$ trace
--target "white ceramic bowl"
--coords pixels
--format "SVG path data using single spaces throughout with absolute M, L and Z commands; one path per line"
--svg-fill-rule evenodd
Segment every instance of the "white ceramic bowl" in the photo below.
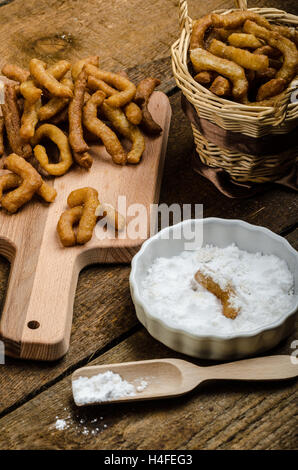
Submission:
M 272 348 L 292 332 L 298 307 L 298 253 L 285 239 L 262 227 L 252 225 L 243 221 L 215 218 L 207 218 L 205 219 L 190 219 L 162 230 L 145 242 L 140 250 L 133 258 L 130 279 L 131 294 L 135 306 L 137 317 L 153 337 L 172 349 L 194 357 L 219 360 L 234 359 L 256 354 Z M 183 235 L 186 229 L 194 230 L 200 226 L 195 224 L 203 224 L 203 246 L 210 243 L 221 248 L 234 243 L 241 249 L 251 252 L 261 252 L 265 254 L 273 254 L 285 260 L 294 277 L 295 293 L 292 310 L 283 313 L 282 317 L 277 321 L 252 331 L 229 335 L 215 335 L 193 334 L 182 329 L 169 326 L 162 320 L 156 317 L 142 298 L 142 291 L 141 284 L 149 267 L 156 257 L 170 257 L 180 254 L 185 248 L 185 239 Z M 181 239 L 173 239 L 179 230 L 183 233 Z

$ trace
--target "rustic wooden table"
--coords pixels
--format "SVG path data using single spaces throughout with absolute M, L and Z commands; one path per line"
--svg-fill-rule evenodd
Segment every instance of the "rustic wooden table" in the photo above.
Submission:
M 73 370 L 84 365 L 167 357 L 182 357 L 151 338 L 137 320 L 130 296 L 128 281 L 130 267 L 121 265 L 105 266 L 97 265 L 84 270 L 80 275 L 74 307 L 74 317 L 70 350 L 66 357 L 55 363 L 41 363 L 20 361 L 6 358 L 6 364 L 0 366 L 0 449 L 280 449 L 292 449 L 297 447 L 295 420 L 297 389 L 295 381 L 284 383 L 238 383 L 226 382 L 209 384 L 180 399 L 131 405 L 108 406 L 77 410 L 71 398 L 70 378 Z M 171 72 L 169 47 L 178 35 L 177 0 L 156 0 L 148 2 L 137 0 L 84 1 L 80 0 L 0 0 L 0 54 L 23 65 L 33 56 L 71 59 L 96 52 L 100 54 L 102 66 L 114 69 L 125 68 L 133 80 L 149 74 L 162 78 L 161 89 L 169 95 L 173 113 L 160 201 L 166 203 L 203 203 L 205 217 L 212 216 L 241 219 L 264 226 L 283 236 L 297 248 L 298 220 L 297 195 L 292 191 L 276 186 L 261 195 L 245 200 L 232 200 L 223 196 L 207 181 L 193 172 L 190 163 L 193 140 L 190 126 L 180 108 L 180 93 L 175 85 Z M 211 0 L 207 3 L 189 0 L 191 16 L 196 17 L 213 9 L 233 6 L 232 0 Z M 250 6 L 268 6 L 282 8 L 298 15 L 297 0 L 255 0 L 249 2 Z M 0 257 L 0 304 L 3 304 L 9 272 L 9 263 Z M 291 342 L 298 337 L 296 332 L 272 352 L 272 354 L 291 353 Z M 66 419 L 68 428 L 62 431 L 53 426 L 57 418 Z M 196 361 L 203 366 L 207 361 Z

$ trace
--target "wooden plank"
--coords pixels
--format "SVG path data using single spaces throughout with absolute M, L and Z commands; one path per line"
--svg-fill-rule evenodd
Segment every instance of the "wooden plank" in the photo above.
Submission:
M 71 393 L 71 377 L 68 376 L 0 420 L 1 433 L 0 438 L 0 448 L 21 449 L 136 449 L 294 449 L 297 444 L 295 434 L 295 415 L 297 392 L 296 381 L 257 383 L 225 382 L 207 383 L 184 397 L 167 400 L 78 408 L 74 405 Z M 184 358 L 152 339 L 143 329 L 87 365 L 93 365 L 169 357 Z M 291 341 L 297 337 L 297 331 L 270 354 L 290 354 L 292 351 L 290 347 Z M 55 429 L 56 418 L 65 419 L 68 427 L 63 432 Z M 207 361 L 192 361 L 202 365 L 208 365 Z
M 126 68 L 155 59 L 161 58 L 169 55 L 169 45 L 176 39 L 179 28 L 177 2 L 173 0 L 155 0 L 147 3 L 140 0 L 132 0 L 124 4 L 116 0 L 108 2 L 99 2 L 95 0 L 89 0 L 87 5 L 83 0 L 55 0 L 50 3 L 45 0 L 38 1 L 34 0 L 15 0 L 11 3 L 1 7 L 0 30 L 0 55 L 14 61 L 16 56 L 20 65 L 26 65 L 33 55 L 47 61 L 63 58 L 70 59 L 96 53 L 100 53 L 102 66 L 111 68 L 120 67 Z M 197 16 L 205 11 L 205 7 L 199 2 L 193 2 Z M 212 8 L 222 7 L 223 0 L 212 0 Z
M 146 2 L 139 0 L 131 0 L 127 2 L 121 2 L 114 0 L 107 2 L 77 0 L 56 0 L 49 2 L 45 0 L 16 0 L 1 7 L 0 28 L 0 56 L 12 61 L 17 57 L 19 65 L 27 65 L 29 59 L 34 56 L 46 61 L 54 61 L 61 58 L 71 59 L 85 55 L 90 55 L 90 51 L 100 54 L 102 66 L 109 68 L 126 68 L 155 59 L 162 58 L 169 55 L 169 48 L 171 44 L 177 37 L 179 30 L 177 0 L 157 0 Z M 232 0 L 210 0 L 208 4 L 194 0 L 189 0 L 189 9 L 191 17 L 196 18 L 210 11 L 220 8 L 231 8 L 234 4 Z M 288 0 L 284 2 L 273 0 L 249 0 L 249 7 L 273 6 L 286 9 L 293 13 L 297 12 L 297 0 Z
M 113 267 L 93 266 L 84 270 L 79 278 L 74 307 L 74 322 L 72 330 L 70 351 L 64 359 L 53 365 L 34 363 L 27 364 L 8 358 L 5 373 L 0 375 L 0 413 L 30 397 L 47 384 L 57 380 L 64 373 L 83 361 L 87 361 L 93 353 L 98 354 L 100 350 L 135 326 L 137 322 L 130 298 L 128 282 L 129 266 Z M 193 172 L 190 163 L 190 155 L 193 143 L 190 126 L 180 107 L 180 93 L 170 98 L 173 113 L 160 202 L 173 203 L 204 203 L 204 216 L 235 217 L 256 224 L 263 225 L 278 233 L 281 230 L 298 221 L 296 196 L 293 192 L 276 187 L 262 195 L 242 201 L 229 199 L 219 193 L 210 182 Z M 0 268 L 4 273 L 0 286 L 2 298 L 8 269 L 7 264 L 2 262 Z M 254 212 L 263 207 L 262 211 Z

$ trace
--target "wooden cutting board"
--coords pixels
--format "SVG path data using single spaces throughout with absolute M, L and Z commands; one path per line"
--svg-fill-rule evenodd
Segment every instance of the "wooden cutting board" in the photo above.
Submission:
M 118 196 L 126 196 L 126 207 L 131 209 L 127 217 L 127 230 L 130 224 L 138 230 L 137 217 L 146 223 L 151 204 L 158 202 L 171 115 L 171 109 L 167 96 L 161 92 L 154 92 L 150 100 L 149 108 L 154 118 L 163 128 L 162 134 L 154 138 L 146 138 L 146 148 L 140 164 L 121 167 L 114 164 L 103 146 L 92 146 L 91 154 L 94 158 L 93 167 L 88 171 L 75 167 L 67 174 L 53 181 L 58 194 L 55 203 L 48 205 L 36 199 L 32 200 L 17 213 L 11 215 L 0 209 L 0 254 L 4 255 L 12 263 L 6 299 L 0 322 L 0 337 L 4 342 L 7 355 L 24 359 L 47 360 L 54 360 L 63 356 L 68 350 L 71 330 L 74 297 L 79 273 L 82 268 L 93 263 L 128 263 L 150 233 L 149 222 L 142 234 L 130 229 L 130 233 L 120 233 L 114 237 L 102 228 L 96 230 L 91 241 L 87 245 L 68 248 L 62 247 L 56 231 L 56 226 L 61 213 L 67 208 L 67 197 L 72 190 L 90 185 L 99 191 L 99 201 L 117 206 Z

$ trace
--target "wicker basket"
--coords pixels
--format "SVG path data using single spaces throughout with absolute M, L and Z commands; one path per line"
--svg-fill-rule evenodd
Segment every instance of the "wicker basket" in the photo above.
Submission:
M 297 130 L 298 122 L 298 102 L 291 103 L 291 97 L 298 88 L 298 76 L 293 80 L 275 107 L 259 107 L 240 104 L 218 97 L 194 80 L 188 69 L 188 51 L 192 26 L 192 20 L 188 15 L 187 0 L 179 0 L 181 36 L 172 46 L 172 66 L 175 79 L 185 98 L 194 108 L 199 121 L 211 123 L 221 129 L 228 136 L 232 135 L 240 140 L 257 143 L 272 138 L 278 140 L 278 136 L 285 141 L 286 137 Z M 265 155 L 261 152 L 246 152 L 220 146 L 202 134 L 202 130 L 192 122 L 192 127 L 197 151 L 202 162 L 211 167 L 221 168 L 228 172 L 233 180 L 240 182 L 254 182 L 258 183 L 276 180 L 286 173 L 297 162 L 298 148 L 291 148 L 282 153 Z M 296 26 L 298 25 L 298 17 L 273 8 L 253 8 L 249 10 L 263 16 L 271 22 Z M 237 9 L 248 9 L 246 0 L 235 1 Z M 227 13 L 234 10 L 217 10 L 216 13 Z

